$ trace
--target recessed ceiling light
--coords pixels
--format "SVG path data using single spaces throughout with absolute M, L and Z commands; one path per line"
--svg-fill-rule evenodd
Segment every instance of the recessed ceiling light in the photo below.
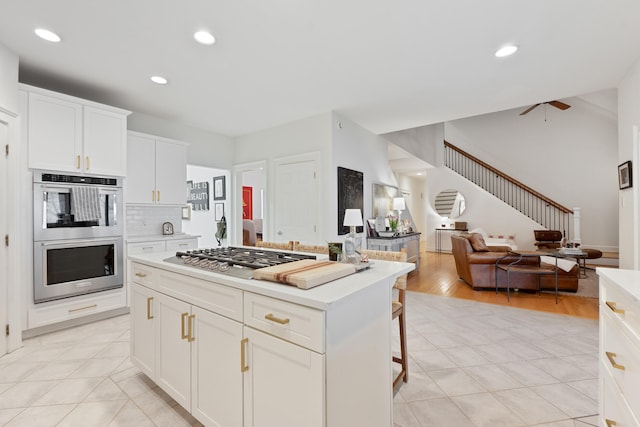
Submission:
M 416 174 L 417 176 L 421 176 L 423 174 L 421 172 L 417 172 Z
M 37 35 L 41 38 L 48 41 L 56 43 L 61 41 L 61 38 L 56 34 L 48 30 L 40 28 L 34 30 L 35 34 Z
M 507 45 L 495 51 L 495 56 L 499 58 L 506 57 L 512 55 L 518 51 L 519 47 L 516 45 Z
M 161 85 L 164 85 L 168 83 L 168 81 L 166 78 L 159 76 L 152 76 L 151 79 L 154 83 Z
M 212 45 L 215 43 L 215 39 L 213 35 L 206 31 L 196 31 L 193 36 L 195 40 L 199 43 L 206 45 Z

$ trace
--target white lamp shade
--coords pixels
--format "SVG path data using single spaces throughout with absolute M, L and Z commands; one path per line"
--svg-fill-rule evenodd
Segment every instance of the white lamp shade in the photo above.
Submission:
M 403 197 L 395 197 L 393 200 L 393 210 L 404 210 L 406 209 L 405 200 Z
M 345 212 L 343 224 L 345 226 L 363 226 L 362 214 L 360 209 L 346 209 Z

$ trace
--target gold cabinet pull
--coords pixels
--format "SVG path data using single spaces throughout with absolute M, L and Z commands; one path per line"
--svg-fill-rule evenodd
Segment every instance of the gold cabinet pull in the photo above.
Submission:
M 157 190 L 157 202 L 160 202 L 161 198 L 160 196 L 160 192 L 161 191 Z
M 246 363 L 246 346 L 248 343 L 249 339 L 247 338 L 243 338 L 240 343 L 241 347 L 241 372 L 245 372 L 249 370 L 249 366 Z
M 615 369 L 624 370 L 625 370 L 625 366 L 617 364 L 615 360 L 616 355 L 617 357 L 616 353 L 610 352 L 605 352 L 605 353 L 611 364 Z
M 81 156 L 79 155 L 77 155 L 77 169 L 80 169 L 81 167 Z
M 192 342 L 195 341 L 195 337 L 193 335 L 193 325 L 195 317 L 195 315 L 190 315 L 188 318 L 188 325 L 187 340 L 188 342 Z
M 86 156 L 85 161 L 85 169 L 88 170 L 90 169 L 90 160 L 89 156 Z
M 155 318 L 153 317 L 155 316 L 151 315 L 151 304 L 154 298 L 152 297 L 148 297 L 147 300 L 147 319 L 150 320 Z
M 624 310 L 616 308 L 617 303 L 615 302 L 610 301 L 606 301 L 606 305 L 614 312 L 620 314 L 624 314 L 625 312 Z
M 617 422 L 613 420 L 607 419 L 605 419 L 606 426 L 608 427 L 612 427 L 617 425 Z
M 284 319 L 276 317 L 271 313 L 265 315 L 265 319 L 284 325 L 289 323 L 291 319 L 287 318 Z
M 185 332 L 185 320 L 188 316 L 190 314 L 186 313 L 182 313 L 181 316 L 181 339 L 188 339 L 188 335 Z
M 145 273 L 137 272 L 136 271 L 135 276 L 140 277 L 145 277 L 148 275 Z
M 152 190 L 152 202 L 155 202 L 155 190 Z

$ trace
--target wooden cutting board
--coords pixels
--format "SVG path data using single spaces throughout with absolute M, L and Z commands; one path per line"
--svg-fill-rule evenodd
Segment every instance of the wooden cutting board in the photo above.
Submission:
M 341 263 L 333 261 L 323 260 L 301 260 L 279 265 L 253 270 L 253 279 L 268 280 L 294 286 L 303 289 L 308 289 L 340 278 L 355 273 L 356 269 L 353 264 Z

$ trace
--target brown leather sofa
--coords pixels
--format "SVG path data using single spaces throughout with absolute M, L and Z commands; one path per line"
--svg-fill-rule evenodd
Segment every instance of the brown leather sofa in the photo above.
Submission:
M 496 262 L 501 259 L 500 264 L 508 264 L 518 260 L 519 256 L 507 253 L 510 248 L 506 246 L 485 246 L 482 236 L 477 233 L 465 233 L 451 236 L 452 246 L 452 251 L 459 277 L 475 290 L 486 289 L 495 289 Z M 538 290 L 538 279 L 540 279 L 540 289 L 555 289 L 555 274 L 541 275 L 525 273 L 511 274 L 510 289 Z M 575 292 L 578 288 L 578 265 L 568 272 L 558 268 L 558 290 Z M 539 257 L 524 257 L 518 265 L 534 265 L 553 271 L 556 265 L 541 263 Z M 506 272 L 498 269 L 498 288 L 506 290 Z

